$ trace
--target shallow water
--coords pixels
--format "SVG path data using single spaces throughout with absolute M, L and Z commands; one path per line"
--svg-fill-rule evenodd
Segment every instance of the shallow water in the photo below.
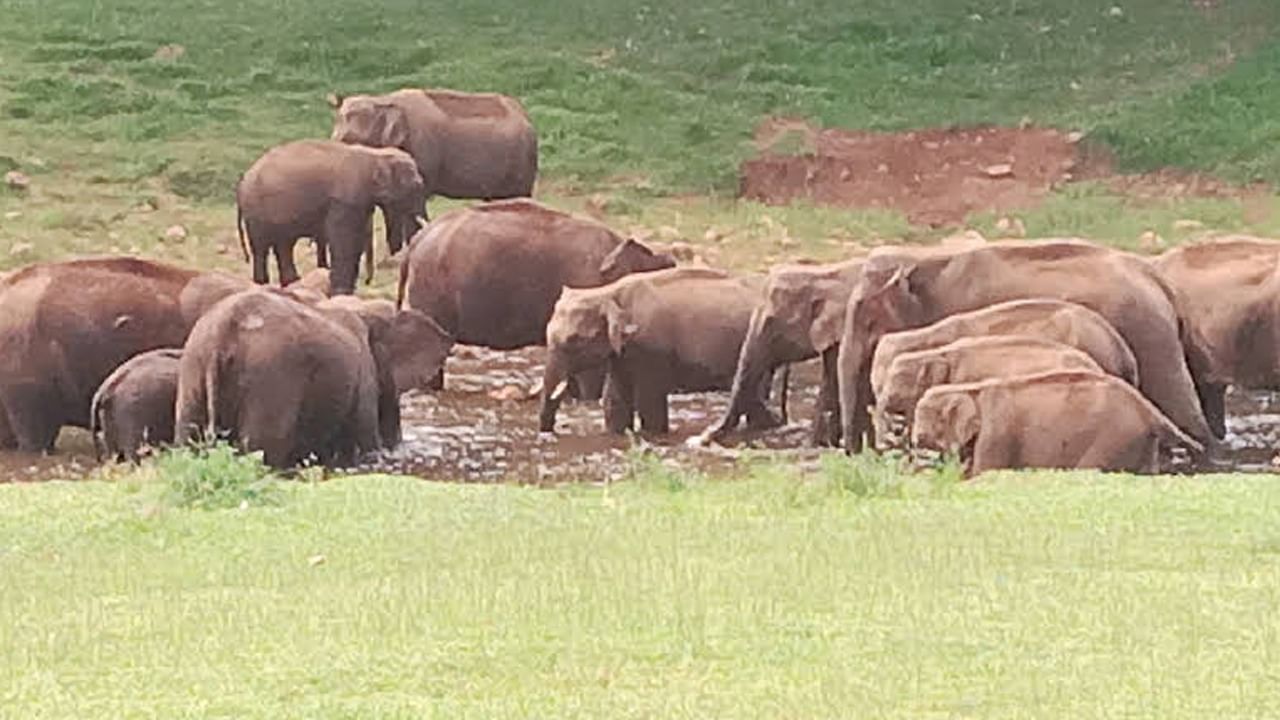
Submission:
M 672 396 L 670 418 L 673 432 L 667 436 L 632 439 L 603 433 L 603 414 L 598 402 L 566 402 L 559 413 L 556 434 L 538 432 L 538 397 L 544 351 L 541 347 L 508 352 L 461 346 L 449 360 L 445 390 L 437 394 L 409 393 L 402 401 L 404 443 L 396 449 L 370 457 L 356 472 L 394 472 L 437 480 L 522 483 L 597 482 L 623 477 L 629 469 L 628 448 L 641 441 L 665 463 L 711 472 L 732 468 L 748 449 L 767 448 L 792 462 L 807 465 L 814 462 L 821 451 L 808 447 L 809 427 L 817 397 L 820 365 L 816 360 L 798 366 L 792 371 L 789 425 L 763 432 L 739 431 L 725 446 L 689 447 L 685 442 L 717 420 L 727 405 L 727 392 Z M 1273 472 L 1280 445 L 1280 394 L 1265 391 L 1233 392 L 1228 395 L 1228 435 L 1215 454 L 1213 469 L 1222 471 Z M 68 428 L 59 439 L 59 453 L 51 457 L 0 451 L 0 483 L 82 477 L 96 466 L 88 433 Z

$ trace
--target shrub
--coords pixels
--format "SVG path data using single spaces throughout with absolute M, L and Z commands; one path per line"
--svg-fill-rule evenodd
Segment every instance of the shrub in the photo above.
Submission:
M 160 479 L 167 484 L 166 498 L 169 504 L 179 507 L 202 509 L 219 509 L 253 505 L 275 504 L 278 500 L 277 479 L 263 462 L 261 453 L 243 454 L 227 443 L 218 443 L 213 445 L 170 449 L 159 455 L 154 462 L 154 469 Z

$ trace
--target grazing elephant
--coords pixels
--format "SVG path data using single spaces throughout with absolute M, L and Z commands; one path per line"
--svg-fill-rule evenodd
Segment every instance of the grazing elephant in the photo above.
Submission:
M 237 223 L 246 260 L 252 255 L 254 283 L 269 283 L 268 254 L 275 255 L 281 286 L 288 286 L 299 278 L 292 251 L 297 238 L 309 237 L 316 241 L 319 265 L 327 266 L 329 250 L 333 253 L 332 293 L 353 293 L 362 251 L 366 257 L 366 280 L 371 279 L 374 269 L 372 243 L 372 215 L 375 207 L 381 209 L 386 222 L 388 251 L 395 254 L 418 228 L 417 220 L 425 213 L 426 190 L 412 157 L 399 150 L 370 148 L 325 140 L 303 140 L 272 147 L 245 172 L 237 186 Z
M 538 140 L 533 126 L 520 102 L 506 95 L 465 93 L 449 90 L 402 89 L 385 95 L 329 96 L 336 113 L 332 140 L 368 146 L 398 148 L 410 154 L 416 162 L 428 196 L 492 200 L 531 196 L 538 169 Z
M 90 429 L 97 459 L 102 462 L 104 448 L 108 457 L 117 460 L 140 460 L 148 449 L 172 443 L 174 435 L 174 417 L 181 349 L 166 348 L 141 353 L 131 358 L 109 375 L 94 395 L 90 412 Z
M 1137 256 L 1081 241 L 1058 241 L 1034 243 L 995 243 L 981 248 L 928 256 L 897 253 L 890 248 L 873 251 L 849 300 L 838 360 L 843 435 L 847 452 L 858 452 L 869 429 L 866 406 L 870 401 L 870 364 L 877 342 L 885 333 L 927 325 L 948 316 L 1013 299 L 1039 297 L 1057 298 L 1082 304 L 1101 314 L 1125 339 L 1137 360 L 1142 392 L 1192 436 L 1207 443 L 1224 429 L 1217 422 L 1211 431 L 1198 396 L 1208 390 L 1203 371 L 1204 350 L 1179 316 L 1178 298 L 1153 267 Z
M 34 264 L 12 272 L 0 282 L 0 386 L 0 448 L 17 448 L 29 452 L 52 451 L 62 425 L 89 428 L 93 396 L 106 378 L 128 358 L 153 349 L 182 346 L 196 320 L 216 302 L 248 285 L 247 281 L 215 273 L 203 273 L 131 257 L 111 257 Z
M 1186 448 L 1193 456 L 1203 454 L 1203 446 L 1163 415 L 1141 392 L 1114 376 L 1088 371 L 1070 370 L 958 385 L 937 385 L 926 392 L 916 407 L 911 443 L 920 450 L 958 453 L 970 476 L 996 469 L 1041 468 L 1083 468 L 1137 472 L 1158 472 L 1160 448 Z
M 756 404 L 768 376 L 781 366 L 823 356 L 823 378 L 813 430 L 813 442 L 818 446 L 838 443 L 839 417 L 836 373 L 836 356 L 847 300 L 861 272 L 862 259 L 855 259 L 828 265 L 783 265 L 769 270 L 762 301 L 753 311 L 734 375 L 729 405 L 723 417 L 704 432 L 697 442 L 720 439 L 735 428 L 748 407 Z
M 601 288 L 565 290 L 547 327 L 548 359 L 544 376 L 540 428 L 552 432 L 558 407 L 572 374 L 603 365 L 609 367 L 605 413 L 608 432 L 620 433 L 631 429 L 638 411 L 644 432 L 668 433 L 667 394 L 680 390 L 694 392 L 729 389 L 754 306 L 760 301 L 763 277 L 735 277 L 714 269 L 686 267 L 635 275 Z M 753 426 L 777 425 L 760 394 L 752 398 L 745 410 Z
M 441 217 L 414 237 L 401 268 L 398 305 L 422 311 L 461 343 L 507 350 L 545 343 L 547 323 L 563 288 L 596 288 L 630 273 L 674 267 L 671 255 L 656 253 L 634 240 L 623 240 L 602 224 L 553 210 L 528 199 L 502 201 L 454 211 Z M 579 396 L 599 396 L 598 380 L 593 392 L 579 392 Z
M 1027 300 L 1017 300 L 1000 303 L 969 312 L 955 314 L 922 328 L 893 332 L 881 337 L 873 354 L 870 377 L 873 392 L 885 384 L 888 369 L 898 355 L 940 347 L 967 337 L 1003 335 L 1012 336 L 1028 336 L 1059 343 L 1081 350 L 1092 357 L 1107 373 L 1120 377 L 1135 386 L 1139 385 L 1137 361 L 1125 340 L 1105 318 L 1086 307 L 1075 303 L 1042 298 Z M 878 402 L 880 397 L 877 391 L 872 397 Z
M 1154 259 L 1154 265 L 1183 298 L 1188 322 L 1205 343 L 1209 379 L 1217 388 L 1217 402 L 1220 408 L 1226 387 L 1233 384 L 1251 388 L 1280 389 L 1280 274 L 1280 242 L 1250 237 L 1232 237 L 1173 249 Z
M 1104 369 L 1087 353 L 1055 341 L 1020 335 L 993 335 L 964 338 L 943 346 L 897 354 L 878 382 L 873 376 L 872 384 L 875 400 L 876 439 L 883 448 L 894 445 L 909 424 L 916 405 L 927 390 L 936 385 L 971 383 L 991 379 L 1041 373 L 1057 370 L 1084 370 L 1104 373 Z

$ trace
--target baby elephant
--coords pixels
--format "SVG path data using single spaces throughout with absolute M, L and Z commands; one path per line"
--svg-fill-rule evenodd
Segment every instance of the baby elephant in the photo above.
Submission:
M 391 253 L 397 252 L 418 228 L 418 219 L 424 215 L 427 192 L 412 156 L 395 148 L 371 148 L 326 140 L 302 140 L 270 149 L 245 172 L 237 186 L 238 226 L 247 261 L 252 254 L 254 282 L 264 285 L 268 282 L 267 256 L 274 253 L 281 285 L 288 285 L 300 277 L 293 259 L 293 246 L 299 237 L 309 237 L 316 241 L 319 265 L 328 266 L 328 250 L 333 250 L 332 292 L 339 295 L 353 293 L 362 251 L 366 256 L 367 280 L 373 273 L 372 214 L 375 207 L 382 209 L 387 229 L 387 243 Z
M 609 432 L 620 433 L 632 428 L 637 412 L 645 433 L 669 432 L 667 399 L 669 392 L 727 390 L 731 386 L 740 349 L 753 311 L 760 298 L 764 279 L 758 276 L 742 278 L 707 268 L 686 267 L 632 275 L 598 289 L 564 289 L 547 327 L 548 359 L 544 378 L 540 428 L 552 432 L 558 405 L 568 386 L 568 377 L 591 368 L 608 365 L 605 405 L 606 426 Z M 751 427 L 773 426 L 777 421 L 765 406 L 768 383 L 762 383 L 760 392 L 752 394 L 745 410 Z
M 918 450 L 958 453 L 970 476 L 996 469 L 1041 468 L 1073 469 L 1078 468 L 1154 473 L 1160 470 L 1159 451 L 1163 448 L 1186 448 L 1194 456 L 1202 455 L 1205 448 L 1166 418 L 1141 392 L 1114 376 L 1088 371 L 1070 370 L 958 385 L 939 385 L 928 390 L 917 405 L 912 430 L 912 443 Z
M 877 402 L 873 418 L 877 426 L 877 441 L 889 447 L 898 438 L 905 440 L 903 433 L 919 400 L 929 388 L 937 385 L 958 384 L 1062 370 L 1082 370 L 1102 373 L 1103 369 L 1086 353 L 1054 341 L 1025 336 L 998 335 L 994 336 L 964 338 L 940 347 L 898 354 L 883 375 L 882 386 L 872 388 Z
M 1096 312 L 1079 304 L 1053 299 L 1028 299 L 998 303 L 969 312 L 952 315 L 926 327 L 888 334 L 881 338 L 874 352 L 870 380 L 872 389 L 882 387 L 890 364 L 898 354 L 943 346 L 965 337 L 995 335 L 1023 335 L 1054 341 L 1079 349 L 1092 357 L 1105 372 L 1121 378 L 1136 386 L 1139 380 L 1137 362 L 1129 345 L 1108 321 Z
M 159 349 L 135 355 L 110 374 L 94 395 L 90 415 L 90 429 L 97 459 L 101 462 L 104 454 L 116 460 L 140 460 L 150 448 L 172 443 L 174 436 L 174 417 L 181 349 Z

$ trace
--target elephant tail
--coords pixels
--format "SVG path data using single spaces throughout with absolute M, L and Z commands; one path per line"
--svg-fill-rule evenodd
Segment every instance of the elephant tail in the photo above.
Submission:
M 102 419 L 103 415 L 108 409 L 110 402 L 109 396 L 105 393 L 100 392 L 95 394 L 91 404 L 89 428 L 95 455 L 95 461 L 99 463 L 103 462 L 103 453 L 104 449 L 101 435 L 103 434 L 103 424 Z
M 398 311 L 404 308 L 405 295 L 408 278 L 410 261 L 409 252 L 410 248 L 407 247 L 401 260 L 399 270 L 399 276 L 397 292 L 396 307 Z
M 788 400 L 791 366 L 790 362 L 783 365 L 781 380 L 780 397 L 780 417 L 783 424 L 785 425 L 789 424 Z
M 246 263 L 250 262 L 250 253 L 246 227 L 243 216 L 243 212 L 238 202 L 236 219 L 238 238 L 242 251 L 244 260 Z
M 221 353 L 217 353 L 206 366 L 203 379 L 205 408 L 205 424 L 203 442 L 211 444 L 216 441 L 219 424 L 217 409 L 219 405 L 218 398 L 219 377 L 224 360 Z

